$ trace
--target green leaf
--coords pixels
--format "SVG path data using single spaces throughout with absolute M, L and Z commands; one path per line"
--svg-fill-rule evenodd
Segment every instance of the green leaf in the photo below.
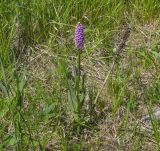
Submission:
M 159 63 L 160 61 L 160 53 L 159 53 L 155 51 L 151 51 L 152 53 L 158 61 Z
M 25 76 L 26 75 L 26 71 L 24 71 L 21 77 L 21 81 L 19 83 L 19 90 L 22 94 L 26 81 Z
M 1 82 L 0 83 L 0 90 L 2 90 L 2 92 L 6 98 L 7 97 L 10 95 L 8 95 L 8 91 L 5 85 Z
M 0 113 L 0 118 L 4 118 L 3 117 L 9 110 L 9 108 L 5 105 L 4 104 L 2 108 L 1 106 Z
M 7 136 L 7 137 L 1 145 L 0 147 L 9 146 L 13 146 L 16 142 L 17 141 L 15 135 L 11 135 Z
M 49 114 L 54 108 L 54 104 L 50 104 L 52 105 L 48 105 L 45 109 L 44 108 L 43 115 Z
M 70 110 L 73 112 L 76 112 L 77 110 L 78 105 L 77 98 L 75 92 L 75 90 L 74 89 L 70 87 L 69 91 L 68 92 L 68 101 L 70 106 Z
M 79 144 L 73 144 L 72 149 L 74 151 L 81 151 L 81 145 Z

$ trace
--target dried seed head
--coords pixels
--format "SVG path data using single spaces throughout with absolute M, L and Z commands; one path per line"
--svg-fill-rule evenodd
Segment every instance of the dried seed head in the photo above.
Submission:
M 75 44 L 77 49 L 82 50 L 84 47 L 84 30 L 82 25 L 79 21 L 77 25 L 76 24 L 75 33 Z

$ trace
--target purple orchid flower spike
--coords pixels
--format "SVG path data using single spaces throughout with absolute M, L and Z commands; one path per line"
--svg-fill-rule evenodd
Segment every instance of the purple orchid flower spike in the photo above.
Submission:
M 75 33 L 75 44 L 77 49 L 82 50 L 84 47 L 84 31 L 83 26 L 79 21 L 77 25 L 76 24 Z

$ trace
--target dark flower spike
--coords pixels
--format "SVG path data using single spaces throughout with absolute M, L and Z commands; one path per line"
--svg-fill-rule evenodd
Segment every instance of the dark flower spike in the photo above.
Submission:
M 77 49 L 82 50 L 84 47 L 84 31 L 83 26 L 79 21 L 77 25 L 76 24 L 75 33 L 75 44 Z

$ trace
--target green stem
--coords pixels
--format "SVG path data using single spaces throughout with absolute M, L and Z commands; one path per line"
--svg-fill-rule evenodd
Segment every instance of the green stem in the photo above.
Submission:
M 80 106 L 80 97 L 79 99 L 80 91 L 80 76 L 81 72 L 80 74 L 81 70 L 80 72 L 81 66 L 81 53 L 82 52 L 78 51 L 78 73 L 77 86 L 77 94 L 78 108 L 78 115 L 80 118 L 80 109 L 81 111 Z

